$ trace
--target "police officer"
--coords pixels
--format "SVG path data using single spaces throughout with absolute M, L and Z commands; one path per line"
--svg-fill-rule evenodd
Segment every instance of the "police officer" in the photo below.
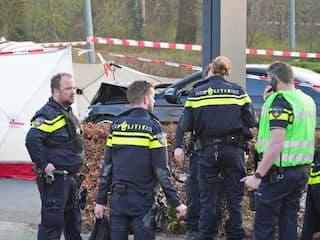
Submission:
M 254 225 L 254 239 L 258 240 L 267 239 L 274 239 L 274 230 L 277 223 L 279 226 L 279 239 L 288 240 L 297 239 L 297 213 L 299 206 L 299 200 L 307 179 L 307 170 L 306 166 L 312 162 L 314 153 L 314 145 L 316 121 L 316 111 L 315 104 L 311 97 L 305 94 L 301 91 L 295 89 L 293 71 L 289 64 L 282 62 L 275 62 L 269 66 L 268 73 L 272 84 L 266 87 L 264 94 L 266 100 L 262 108 L 256 150 L 260 154 L 261 158 L 254 175 L 245 177 L 243 180 L 249 189 L 256 189 L 257 203 Z
M 229 216 L 225 226 L 225 230 L 227 239 L 242 239 L 244 235 L 242 223 L 241 203 L 244 195 L 244 186 L 239 180 L 246 175 L 246 170 L 243 147 L 243 139 L 242 130 L 245 122 L 250 128 L 256 126 L 256 119 L 250 99 L 241 87 L 235 84 L 226 81 L 225 77 L 229 76 L 231 69 L 231 63 L 226 57 L 220 56 L 212 60 L 212 70 L 214 75 L 203 82 L 190 92 L 188 99 L 185 105 L 184 114 L 182 118 L 182 128 L 186 131 L 194 131 L 196 136 L 199 141 L 201 146 L 198 161 L 198 174 L 201 206 L 201 210 L 199 224 L 199 237 L 201 240 L 206 239 L 216 239 L 217 237 L 213 227 L 216 215 L 216 205 L 218 193 L 219 179 L 220 172 L 223 171 L 223 178 Z
M 188 157 L 189 162 L 188 167 L 188 176 L 186 184 L 187 208 L 187 213 L 184 219 L 185 224 L 187 229 L 187 236 L 186 240 L 198 240 L 198 229 L 200 214 L 200 196 L 197 175 L 198 169 L 197 164 L 198 166 L 199 148 L 195 135 L 192 133 L 190 137 L 189 143 L 187 145 L 186 153 Z M 185 154 L 183 148 L 183 144 L 184 132 L 181 126 L 181 117 L 177 126 L 176 131 L 174 156 L 177 162 L 181 165 L 184 163 L 184 158 Z M 217 191 L 219 195 L 217 202 L 216 216 L 213 227 L 215 234 L 218 234 L 218 228 L 221 222 L 223 206 L 222 202 L 223 188 L 223 183 L 222 180 L 219 186 L 220 190 Z M 213 75 L 212 74 L 211 63 L 205 68 L 204 73 L 205 79 Z
M 38 169 L 42 174 L 37 177 L 41 200 L 41 222 L 39 226 L 38 235 L 38 240 L 59 239 L 63 228 L 64 234 L 66 240 L 73 240 L 82 239 L 80 235 L 82 222 L 80 211 L 77 202 L 77 196 L 79 187 L 74 177 L 79 172 L 83 162 L 83 157 L 82 153 L 83 149 L 82 140 L 80 133 L 80 124 L 76 117 L 72 114 L 71 104 L 75 101 L 76 91 L 75 82 L 71 74 L 65 73 L 59 73 L 52 77 L 51 82 L 51 91 L 52 95 L 49 100 L 31 119 L 31 127 L 26 136 L 26 146 L 32 160 Z M 50 181 L 44 182 L 43 176 L 53 176 Z M 63 174 L 54 175 L 58 171 Z
M 103 217 L 104 207 L 107 202 L 107 192 L 111 191 L 110 207 L 111 229 L 111 239 L 116 240 L 124 240 L 128 238 L 129 225 L 131 226 L 136 239 L 155 239 L 155 229 L 150 227 L 147 223 L 147 216 L 154 202 L 154 197 L 157 185 L 160 184 L 171 206 L 178 211 L 177 217 L 185 216 L 186 206 L 181 204 L 176 191 L 171 183 L 169 174 L 166 137 L 158 120 L 152 113 L 154 102 L 154 90 L 151 84 L 145 81 L 136 81 L 131 84 L 127 90 L 127 97 L 132 106 L 131 109 L 119 115 L 114 121 L 111 127 L 106 144 L 106 150 L 105 161 L 102 168 L 100 179 L 98 194 L 96 200 L 95 214 L 97 218 Z
M 313 238 L 313 234 L 320 231 L 320 224 L 319 220 L 320 216 L 320 201 L 319 203 L 320 195 L 320 147 L 318 146 L 315 151 L 313 164 L 311 164 L 308 183 L 308 188 L 306 200 L 306 204 L 305 208 L 303 226 L 301 240 L 310 240 Z
M 186 240 L 196 240 L 198 235 L 198 223 L 200 215 L 200 205 L 199 190 L 197 176 L 197 166 L 198 150 L 196 146 L 196 141 L 192 135 L 187 148 L 187 154 L 189 158 L 188 173 L 186 184 L 187 209 L 187 213 L 184 219 L 185 224 L 187 229 L 187 236 Z M 178 122 L 176 132 L 176 140 L 175 145 L 174 156 L 177 162 L 182 165 L 184 161 L 184 157 L 183 142 L 184 132 Z

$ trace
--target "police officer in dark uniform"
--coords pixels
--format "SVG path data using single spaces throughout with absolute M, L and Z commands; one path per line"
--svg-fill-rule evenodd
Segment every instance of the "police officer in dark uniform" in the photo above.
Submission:
M 199 185 L 197 176 L 198 170 L 198 163 L 197 159 L 199 158 L 199 145 L 196 138 L 194 133 L 190 133 L 190 138 L 186 148 L 186 153 L 184 152 L 183 147 L 184 131 L 181 127 L 181 117 L 177 125 L 176 131 L 174 156 L 176 160 L 180 165 L 184 165 L 185 155 L 186 154 L 188 158 L 188 175 L 185 188 L 187 200 L 187 212 L 184 218 L 184 220 L 187 230 L 187 236 L 186 240 L 197 240 L 198 236 L 199 228 L 198 229 L 200 214 L 200 200 Z M 218 190 L 218 194 L 217 207 L 215 222 L 213 226 L 214 231 L 217 235 L 218 231 L 218 227 L 221 223 L 223 206 L 222 202 L 223 190 L 223 184 L 220 184 L 221 190 Z M 205 80 L 212 75 L 211 63 L 205 68 L 204 72 Z M 199 84 L 198 82 L 194 87 Z
M 31 127 L 26 136 L 26 146 L 32 160 L 36 165 L 38 174 L 37 181 L 41 199 L 41 222 L 39 226 L 38 235 L 38 240 L 60 239 L 62 228 L 66 240 L 73 240 L 82 239 L 80 235 L 82 222 L 80 211 L 77 201 L 79 187 L 75 177 L 83 163 L 83 157 L 82 153 L 83 149 L 80 124 L 72 112 L 71 105 L 75 101 L 76 91 L 75 82 L 71 74 L 65 73 L 60 73 L 52 77 L 51 82 L 51 89 L 52 95 L 49 100 L 31 119 Z
M 320 215 L 320 200 L 319 202 L 320 196 L 320 148 L 319 146 L 315 149 L 314 160 L 311 166 L 309 172 L 308 189 L 306 199 L 304 215 L 303 226 L 301 237 L 301 240 L 312 240 L 315 233 L 320 232 L 320 221 L 319 223 Z
M 185 105 L 184 113 L 181 124 L 184 131 L 194 131 L 197 138 L 201 146 L 198 161 L 198 175 L 201 206 L 201 210 L 199 224 L 199 239 L 216 239 L 217 237 L 213 227 L 216 215 L 216 206 L 218 193 L 219 175 L 222 170 L 223 174 L 223 181 L 229 216 L 225 226 L 226 239 L 242 239 L 244 235 L 242 220 L 241 204 L 244 194 L 244 184 L 240 183 L 240 179 L 246 175 L 245 155 L 243 149 L 243 143 L 244 137 L 242 133 L 245 123 L 250 128 L 256 126 L 256 119 L 250 99 L 241 87 L 235 84 L 226 81 L 225 77 L 229 76 L 231 69 L 230 61 L 226 58 L 221 56 L 216 58 L 212 62 L 212 70 L 214 75 L 204 81 L 190 92 L 188 99 Z
M 189 142 L 187 145 L 186 153 L 188 157 L 189 162 L 188 163 L 188 176 L 186 182 L 186 186 L 185 188 L 187 200 L 187 212 L 184 220 L 187 230 L 187 236 L 186 240 L 198 240 L 198 225 L 200 214 L 200 199 L 198 182 L 197 177 L 197 165 L 198 151 L 195 140 L 193 135 L 191 135 Z M 177 124 L 174 156 L 177 162 L 182 165 L 184 162 L 185 156 L 184 158 L 185 153 L 183 149 L 183 144 L 184 132 L 179 123 Z
M 187 207 L 181 203 L 176 191 L 171 183 L 169 175 L 166 137 L 158 120 L 152 113 L 154 101 L 154 90 L 151 84 L 145 81 L 136 81 L 130 85 L 127 91 L 127 97 L 132 106 L 131 109 L 119 115 L 114 121 L 111 127 L 106 144 L 106 150 L 105 161 L 102 168 L 100 179 L 98 194 L 96 200 L 95 214 L 97 218 L 102 218 L 104 211 L 104 206 L 107 202 L 107 192 L 111 191 L 110 207 L 111 233 L 111 239 L 116 240 L 124 240 L 128 239 L 129 226 L 133 231 L 135 239 L 146 239 L 150 240 L 155 239 L 155 229 L 148 224 L 148 215 L 154 203 L 154 197 L 159 183 L 162 188 L 167 199 L 172 207 L 178 211 L 178 217 L 184 216 Z

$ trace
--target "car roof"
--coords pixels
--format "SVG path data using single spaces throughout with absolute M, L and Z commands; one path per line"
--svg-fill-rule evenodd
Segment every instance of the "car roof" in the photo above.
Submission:
M 303 68 L 294 66 L 292 66 L 295 78 L 295 80 L 304 83 L 306 83 L 314 85 L 319 85 L 320 87 L 320 74 L 308 69 Z M 262 76 L 266 76 L 267 74 L 267 69 L 269 65 L 265 64 L 247 64 L 246 66 L 246 70 L 247 74 L 252 74 Z

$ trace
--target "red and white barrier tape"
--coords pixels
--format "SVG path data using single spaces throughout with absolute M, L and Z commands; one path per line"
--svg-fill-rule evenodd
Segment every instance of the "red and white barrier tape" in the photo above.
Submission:
M 320 53 L 316 53 L 300 52 L 281 51 L 274 50 L 256 49 L 246 49 L 246 54 L 255 55 L 259 55 L 276 56 L 289 57 L 308 58 L 320 58 Z
M 94 39 L 89 39 L 91 40 L 84 41 L 80 41 L 66 42 L 62 42 L 46 43 L 42 43 L 40 44 L 44 47 L 59 47 L 76 46 L 81 46 L 88 45 L 92 42 L 94 42 Z
M 105 64 L 106 61 L 101 59 L 103 58 L 102 57 L 100 53 L 106 54 L 114 57 L 118 57 L 131 60 L 141 61 L 158 64 L 170 66 L 184 69 L 188 69 L 192 70 L 201 71 L 202 69 L 202 67 L 201 66 L 197 66 L 186 64 L 173 62 L 156 59 L 152 59 L 141 57 L 134 56 L 130 55 L 126 55 L 114 53 L 110 53 L 105 51 L 98 50 L 100 51 L 95 50 L 83 49 L 77 48 L 73 48 L 79 51 L 79 54 L 77 55 L 83 55 L 81 54 L 93 51 L 96 52 L 102 64 Z
M 104 51 L 100 51 L 104 54 L 107 54 L 111 56 L 124 58 L 127 59 L 139 61 L 143 61 L 152 63 L 165 65 L 170 66 L 187 69 L 193 70 L 202 71 L 202 67 L 200 66 L 195 66 L 191 65 L 172 62 L 165 61 L 157 59 L 150 59 L 146 58 L 120 54 L 113 53 L 109 53 Z M 295 81 L 294 85 L 299 86 L 301 86 L 315 88 L 320 89 L 320 85 L 315 85 L 307 83 L 303 83 Z M 269 79 L 268 77 L 264 76 L 260 76 L 248 74 L 247 73 L 246 77 L 259 80 L 268 81 Z M 103 58 L 99 52 L 98 51 L 98 56 L 100 59 L 101 63 L 105 65 L 107 63 L 106 62 Z M 93 50 L 79 49 L 75 48 L 80 51 L 80 55 L 87 52 L 91 51 Z M 104 65 L 104 70 L 106 71 L 105 67 Z M 106 74 L 108 76 L 107 71 Z
M 157 59 L 151 59 L 142 57 L 138 57 L 130 55 L 126 55 L 113 53 L 107 53 L 111 56 L 123 58 L 133 60 L 141 61 L 158 64 L 170 66 L 185 69 L 195 70 L 199 71 L 202 70 L 202 67 L 198 66 L 194 66 L 192 65 L 179 63 L 167 61 L 165 61 Z
M 110 38 L 106 38 L 98 37 L 85 41 L 67 42 L 47 43 L 43 43 L 42 46 L 47 47 L 55 47 L 74 46 L 78 46 L 87 45 L 90 43 L 100 44 L 117 45 L 127 46 L 146 47 L 155 48 L 172 49 L 185 50 L 198 51 L 202 51 L 202 45 L 185 44 L 179 43 L 157 42 L 137 40 L 126 39 Z M 299 52 L 283 51 L 272 50 L 262 49 L 246 49 L 246 54 L 253 55 L 262 55 L 275 56 L 288 57 L 309 58 L 320 58 L 320 53 Z
M 62 50 L 60 49 L 55 49 L 45 48 L 43 49 L 38 49 L 28 50 L 24 50 L 12 51 L 0 52 L 0 56 L 11 55 L 18 55 L 33 54 L 46 53 L 51 52 L 55 52 L 59 50 Z
M 130 46 L 147 47 L 156 48 L 171 49 L 188 50 L 197 51 L 201 51 L 202 47 L 200 45 L 184 44 L 178 43 L 158 42 L 147 41 L 137 40 L 125 39 L 109 38 L 105 38 L 97 37 L 99 38 L 94 38 L 92 42 L 102 44 L 117 45 Z
M 23 126 L 26 124 L 24 122 L 10 121 L 9 120 L 9 125 L 12 126 Z

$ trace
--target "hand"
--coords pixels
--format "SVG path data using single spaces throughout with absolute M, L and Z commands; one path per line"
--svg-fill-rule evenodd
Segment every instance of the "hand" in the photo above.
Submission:
M 100 204 L 96 204 L 94 211 L 96 218 L 99 219 L 103 218 L 104 212 L 104 206 Z
M 252 175 L 244 177 L 239 181 L 244 182 L 250 192 L 251 191 L 256 190 L 259 186 L 261 182 L 261 179 L 257 178 L 253 175 Z
M 183 164 L 184 160 L 184 152 L 182 148 L 176 148 L 174 151 L 174 157 L 177 162 L 181 165 Z
M 263 95 L 263 99 L 265 100 L 274 92 L 270 90 L 273 88 L 269 85 L 268 84 L 264 90 Z
M 179 218 L 184 217 L 186 214 L 187 208 L 184 204 L 180 204 L 177 208 L 176 206 L 176 210 L 179 212 L 176 214 L 177 218 Z
M 48 163 L 45 169 L 43 170 L 47 173 L 54 171 L 56 169 L 54 165 L 52 163 Z

